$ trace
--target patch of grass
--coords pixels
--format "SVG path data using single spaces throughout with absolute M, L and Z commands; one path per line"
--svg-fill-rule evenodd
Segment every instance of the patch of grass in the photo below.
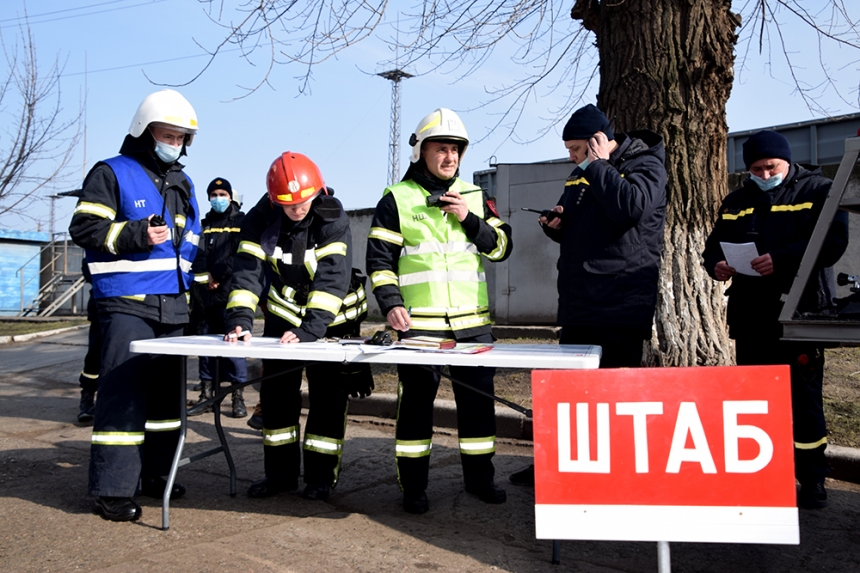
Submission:
M 40 332 L 75 326 L 88 323 L 87 319 L 84 318 L 80 319 L 75 319 L 59 321 L 0 321 L 0 336 L 10 336 Z
M 851 447 L 860 447 L 860 347 L 846 347 L 826 350 L 825 358 L 824 397 L 824 407 L 828 430 L 828 441 L 837 445 Z

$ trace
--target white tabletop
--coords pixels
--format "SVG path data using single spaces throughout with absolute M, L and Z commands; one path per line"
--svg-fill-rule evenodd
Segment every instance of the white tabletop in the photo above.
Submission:
M 309 361 L 474 366 L 538 369 L 593 369 L 598 367 L 601 354 L 600 346 L 540 344 L 495 344 L 492 349 L 475 354 L 460 354 L 449 352 L 387 347 L 383 350 L 365 345 L 343 345 L 337 342 L 321 342 L 290 344 L 280 344 L 278 338 L 254 337 L 248 342 L 226 342 L 218 334 L 132 341 L 129 351 L 137 353 L 196 356 L 241 357 Z

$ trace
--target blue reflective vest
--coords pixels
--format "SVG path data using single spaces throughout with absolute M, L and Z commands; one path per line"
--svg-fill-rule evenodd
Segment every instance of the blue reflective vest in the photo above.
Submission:
M 191 268 L 196 252 L 201 230 L 197 208 L 192 191 L 191 212 L 187 214 L 178 214 L 175 218 L 165 211 L 165 221 L 170 231 L 170 238 L 166 242 L 155 246 L 148 252 L 112 254 L 108 252 L 87 249 L 86 256 L 95 298 L 152 294 L 177 294 L 189 290 L 193 280 Z M 104 161 L 115 174 L 119 189 L 118 209 L 111 230 L 118 235 L 121 230 L 115 227 L 125 222 L 145 219 L 152 215 L 161 215 L 164 202 L 158 189 L 140 164 L 134 159 L 121 155 Z M 178 247 L 174 245 L 173 237 L 176 232 L 183 233 Z M 183 282 L 180 290 L 180 277 Z

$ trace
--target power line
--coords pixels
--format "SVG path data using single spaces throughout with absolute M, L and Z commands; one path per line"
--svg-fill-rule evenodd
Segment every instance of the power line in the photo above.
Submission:
M 211 57 L 211 54 L 207 53 L 200 53 L 202 54 L 197 54 L 172 58 L 161 60 L 139 63 L 87 71 L 63 74 L 64 77 L 68 77 L 96 73 L 114 71 L 124 69 L 140 67 L 165 63 L 202 57 Z M 238 51 L 242 50 L 241 46 L 236 48 L 222 50 L 218 53 L 226 53 Z
M 33 21 L 27 16 L 18 18 L 0 21 L 0 22 L 11 21 L 17 21 L 24 19 L 28 25 L 33 25 L 52 22 L 68 20 L 70 19 L 96 15 L 143 6 L 149 6 L 156 3 L 161 3 L 168 0 L 148 0 L 148 1 L 133 5 L 95 11 L 82 14 L 74 14 L 56 18 L 52 18 L 38 21 Z M 0 26 L 0 30 L 22 25 L 19 21 L 17 24 L 9 24 L 4 26 Z M 116 1 L 125 1 L 123 0 L 113 0 Z M 36 16 L 32 18 L 38 18 Z
M 20 16 L 14 18 L 0 19 L 0 23 L 22 20 L 26 20 L 30 18 L 36 18 L 53 15 L 61 13 L 70 12 L 106 5 L 114 4 L 122 2 L 127 2 L 133 0 L 110 0 L 110 1 L 67 9 L 43 13 L 41 14 Z

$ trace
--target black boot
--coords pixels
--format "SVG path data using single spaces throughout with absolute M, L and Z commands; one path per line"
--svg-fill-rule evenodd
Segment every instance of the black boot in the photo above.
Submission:
M 426 492 L 422 490 L 423 491 L 404 491 L 403 496 L 403 509 L 407 512 L 413 514 L 423 514 L 429 512 L 429 501 L 427 497 Z
M 509 476 L 509 481 L 515 485 L 531 487 L 534 487 L 534 465 L 530 465 L 529 467 L 514 473 Z
M 287 492 L 292 491 L 298 488 L 298 478 L 294 478 L 282 480 L 271 479 L 267 477 L 262 480 L 252 483 L 248 490 L 248 496 L 252 498 L 267 498 L 282 492 Z
M 262 410 L 261 403 L 259 400 L 255 406 L 254 411 L 252 415 L 247 422 L 247 425 L 257 430 L 262 430 L 264 426 L 263 425 Z
M 165 479 L 161 477 L 143 477 L 141 483 L 140 494 L 145 496 L 159 499 L 163 498 L 164 493 L 167 483 Z M 171 501 L 182 497 L 186 492 L 186 488 L 182 484 L 174 483 L 170 496 Z
M 232 417 L 237 418 L 243 418 L 247 416 L 246 407 L 243 398 L 243 388 L 236 389 L 232 393 Z
M 79 412 L 77 416 L 77 421 L 82 424 L 88 425 L 93 423 L 95 404 L 94 406 L 95 392 L 96 391 L 83 388 L 81 390 Z
M 214 386 L 212 380 L 201 380 L 201 391 L 198 400 L 195 404 L 199 404 L 213 397 L 214 393 Z M 202 409 L 197 410 L 189 416 L 198 416 L 207 413 L 213 412 L 213 407 L 210 405 Z
M 331 488 L 327 483 L 316 483 L 314 484 L 307 484 L 302 493 L 302 497 L 306 499 L 322 501 L 324 502 L 328 500 Z
M 98 497 L 95 502 L 93 508 L 93 512 L 110 521 L 134 521 L 140 518 L 142 512 L 141 508 L 135 501 L 130 498 L 108 497 Z
M 467 484 L 465 487 L 466 492 L 477 496 L 482 501 L 489 504 L 501 504 L 506 502 L 506 492 L 491 482 L 486 483 L 476 484 Z

